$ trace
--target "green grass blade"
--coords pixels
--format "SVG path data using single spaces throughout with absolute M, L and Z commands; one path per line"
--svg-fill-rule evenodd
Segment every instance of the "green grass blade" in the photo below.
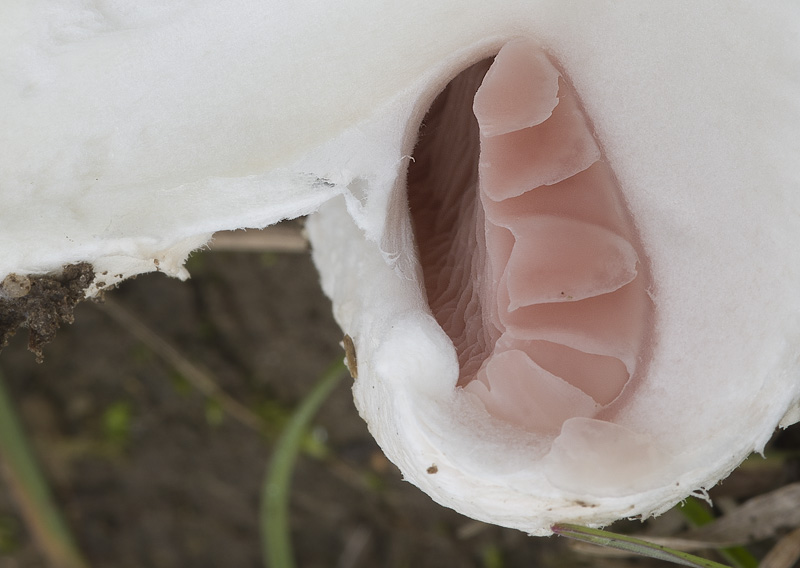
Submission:
M 3 377 L 0 371 L 0 463 L 3 467 L 4 477 L 9 485 L 30 531 L 51 566 L 62 568 L 85 568 L 89 565 L 81 555 L 67 526 L 55 504 L 43 473 L 39 467 L 5 388 Z
M 695 497 L 688 497 L 685 501 L 678 506 L 679 509 L 689 523 L 693 526 L 701 526 L 709 523 L 714 520 L 714 516 L 706 506 Z
M 295 564 L 291 543 L 289 520 L 289 508 L 291 477 L 295 462 L 304 436 L 314 415 L 333 389 L 345 375 L 344 361 L 340 360 L 328 368 L 324 375 L 296 409 L 278 440 L 262 487 L 260 519 L 263 557 L 267 568 L 294 568 Z
M 683 552 L 625 535 L 565 523 L 552 526 L 553 533 L 596 545 L 614 548 L 644 556 L 694 568 L 730 568 L 724 565 Z
M 711 512 L 704 504 L 694 497 L 689 497 L 679 508 L 689 522 L 694 526 L 702 526 L 710 523 L 714 520 L 714 516 Z M 748 549 L 742 546 L 719 549 L 719 553 L 735 568 L 758 568 L 759 563 L 757 559 L 752 555 Z

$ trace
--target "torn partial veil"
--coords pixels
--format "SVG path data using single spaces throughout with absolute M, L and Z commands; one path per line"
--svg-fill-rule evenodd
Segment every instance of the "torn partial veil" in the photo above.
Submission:
M 558 520 L 601 525 L 622 517 L 659 513 L 694 491 L 715 484 L 751 452 L 761 450 L 777 424 L 797 420 L 800 343 L 800 266 L 796 243 L 800 236 L 800 38 L 800 8 L 789 0 L 762 5 L 746 2 L 669 3 L 548 1 L 276 4 L 257 2 L 109 2 L 6 2 L 0 10 L 0 193 L 0 277 L 57 271 L 65 264 L 89 261 L 106 284 L 156 268 L 184 278 L 184 257 L 218 230 L 261 226 L 316 211 L 308 225 L 324 287 L 357 353 L 356 403 L 376 439 L 408 479 L 443 504 L 478 519 L 543 535 Z M 447 84 L 460 73 L 520 37 L 540 47 L 574 92 L 634 227 L 654 312 L 635 383 L 603 410 L 577 413 L 555 431 L 526 428 L 489 414 L 484 404 L 459 386 L 459 353 L 431 310 L 407 206 L 406 173 L 424 116 Z

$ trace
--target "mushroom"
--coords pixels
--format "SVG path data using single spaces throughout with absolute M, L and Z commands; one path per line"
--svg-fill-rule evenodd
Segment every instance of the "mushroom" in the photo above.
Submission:
M 219 230 L 263 226 L 307 214 L 315 262 L 358 367 L 354 393 L 357 407 L 380 445 L 408 479 L 440 503 L 477 519 L 545 536 L 556 521 L 601 525 L 622 517 L 655 515 L 726 477 L 749 453 L 761 451 L 775 428 L 800 420 L 800 254 L 800 33 L 800 6 L 790 0 L 758 5 L 740 0 L 654 2 L 550 0 L 300 3 L 285 6 L 257 1 L 89 2 L 10 1 L 0 7 L 0 282 L 23 282 L 88 263 L 96 276 L 84 291 L 88 296 L 135 274 L 156 270 L 185 279 L 184 260 Z M 19 300 L 5 283 L 1 306 Z

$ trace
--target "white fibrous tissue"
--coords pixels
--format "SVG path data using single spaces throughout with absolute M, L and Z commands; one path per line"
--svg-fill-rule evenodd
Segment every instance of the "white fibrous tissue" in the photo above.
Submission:
M 659 514 L 692 493 L 710 488 L 766 443 L 775 429 L 800 419 L 800 34 L 800 6 L 791 0 L 758 5 L 742 0 L 654 3 L 507 0 L 497 2 L 413 1 L 391 6 L 366 2 L 282 4 L 252 0 L 150 2 L 11 0 L 0 9 L 0 311 L 25 326 L 26 301 L 41 281 L 60 282 L 71 298 L 93 294 L 135 274 L 156 270 L 185 279 L 185 257 L 221 230 L 256 228 L 305 214 L 322 285 L 357 356 L 356 406 L 384 451 L 409 480 L 442 504 L 475 518 L 545 536 L 558 521 L 601 526 L 620 518 Z

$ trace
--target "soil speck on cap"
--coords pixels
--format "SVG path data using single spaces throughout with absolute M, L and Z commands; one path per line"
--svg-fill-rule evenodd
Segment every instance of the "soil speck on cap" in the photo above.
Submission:
M 61 274 L 53 275 L 27 276 L 15 274 L 8 275 L 0 285 L 0 349 L 4 348 L 19 327 L 27 327 L 29 331 L 29 350 L 35 354 L 38 362 L 43 362 L 42 346 L 53 340 L 61 323 L 73 323 L 73 310 L 76 304 L 85 298 L 85 290 L 94 280 L 94 270 L 90 263 L 79 263 L 64 266 Z
M 358 379 L 357 358 L 354 342 L 349 335 L 345 335 L 342 342 L 345 350 L 346 362 L 347 367 L 353 379 Z

